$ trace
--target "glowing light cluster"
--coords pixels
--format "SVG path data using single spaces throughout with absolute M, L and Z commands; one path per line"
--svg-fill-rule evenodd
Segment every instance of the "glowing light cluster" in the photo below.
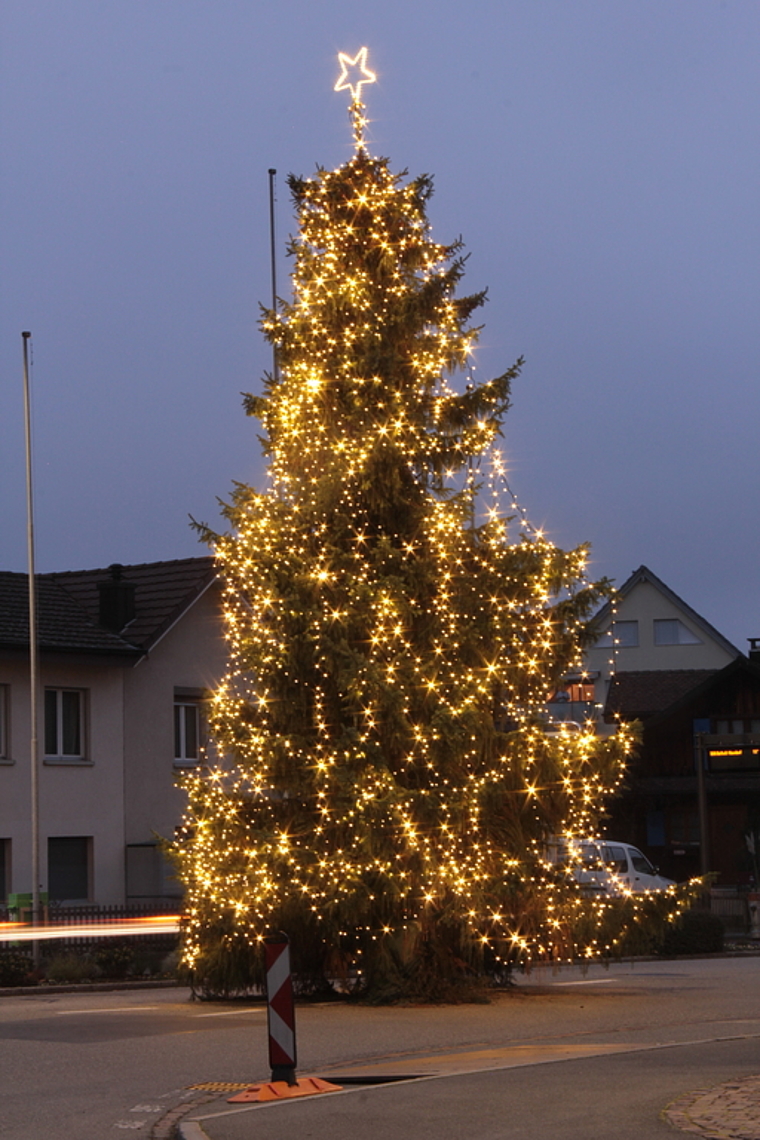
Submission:
M 185 960 L 202 974 L 219 951 L 255 945 L 273 925 L 310 947 L 322 971 L 369 980 L 389 965 L 438 958 L 497 962 L 609 951 L 624 932 L 601 938 L 606 903 L 583 899 L 571 874 L 552 865 L 546 855 L 548 837 L 594 835 L 605 799 L 616 790 L 635 738 L 623 728 L 604 741 L 588 726 L 576 736 L 545 732 L 544 704 L 566 669 L 579 666 L 588 620 L 605 590 L 585 581 L 586 548 L 563 552 L 527 523 L 506 483 L 506 463 L 495 443 L 521 361 L 494 380 L 457 386 L 457 375 L 471 368 L 479 329 L 468 323 L 486 295 L 456 296 L 464 268 L 460 242 L 444 246 L 431 239 L 425 208 L 433 186 L 426 176 L 406 183 L 362 147 L 340 168 L 289 181 L 297 213 L 292 299 L 265 313 L 262 329 L 277 351 L 278 371 L 245 406 L 263 423 L 271 478 L 264 492 L 239 484 L 225 510 L 232 531 L 213 538 L 224 590 L 229 672 L 213 703 L 213 734 L 222 763 L 187 776 L 189 811 L 174 853 L 188 891 Z M 364 53 L 340 60 L 356 106 L 362 84 L 371 81 Z M 349 84 L 348 67 L 359 67 L 366 78 Z M 631 919 L 646 902 L 628 901 Z

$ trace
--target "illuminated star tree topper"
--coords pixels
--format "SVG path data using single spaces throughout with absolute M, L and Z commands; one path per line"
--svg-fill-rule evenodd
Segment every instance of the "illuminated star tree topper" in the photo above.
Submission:
M 363 135 L 367 120 L 364 114 L 365 109 L 361 96 L 361 89 L 364 85 L 376 82 L 376 74 L 367 67 L 367 61 L 368 49 L 363 46 L 353 58 L 345 53 L 339 53 L 339 60 L 341 67 L 341 73 L 334 87 L 334 91 L 350 90 L 352 99 L 349 111 L 353 122 L 355 145 L 358 151 L 364 147 L 364 139 Z

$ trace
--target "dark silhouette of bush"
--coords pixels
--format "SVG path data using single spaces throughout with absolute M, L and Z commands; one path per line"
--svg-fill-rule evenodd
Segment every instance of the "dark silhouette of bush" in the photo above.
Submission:
M 0 955 L 0 987 L 11 987 L 22 986 L 28 983 L 30 974 L 33 968 L 33 964 L 30 958 L 24 953 L 14 950 L 1 950 Z
M 659 948 L 659 953 L 664 956 L 715 953 L 722 952 L 724 943 L 724 928 L 719 918 L 708 911 L 693 909 L 686 912 L 674 923 L 666 929 Z

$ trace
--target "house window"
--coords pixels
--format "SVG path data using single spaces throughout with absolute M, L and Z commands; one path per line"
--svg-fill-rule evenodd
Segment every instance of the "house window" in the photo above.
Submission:
M 48 892 L 51 900 L 88 901 L 92 894 L 92 836 L 79 837 L 49 837 L 48 842 Z
M 569 682 L 563 688 L 568 695 L 571 703 L 580 703 L 593 702 L 595 695 L 595 688 L 593 683 L 583 682 Z
M 675 845 L 697 845 L 700 841 L 700 828 L 698 812 L 696 808 L 682 808 L 671 808 L 668 817 L 668 829 L 670 844 Z
M 634 620 L 627 621 L 617 621 L 613 623 L 612 630 L 614 644 L 618 647 L 637 647 L 639 643 L 638 628 L 638 621 Z
M 9 686 L 0 683 L 0 761 L 9 759 L 8 709 L 8 700 Z
M 73 689 L 46 689 L 44 709 L 44 749 L 46 757 L 84 758 L 84 691 Z
M 126 849 L 126 889 L 127 901 L 146 900 L 155 900 L 157 905 L 162 905 L 158 900 L 177 899 L 183 896 L 183 887 L 176 878 L 175 869 L 157 843 L 144 843 L 140 844 L 127 844 Z
M 638 632 L 638 620 L 628 620 L 626 621 L 615 621 L 610 628 L 601 635 L 596 643 L 597 647 L 613 646 L 620 647 L 637 647 L 639 643 Z
M 0 838 L 0 903 L 6 901 L 10 886 L 10 856 L 11 840 Z
M 198 704 L 175 701 L 174 708 L 174 739 L 175 743 L 174 754 L 175 762 L 179 764 L 197 764 L 199 752 L 200 720 L 200 710 Z
M 637 620 L 627 620 L 625 621 L 615 621 L 609 629 L 602 633 L 596 643 L 597 647 L 613 646 L 618 647 L 637 647 L 639 643 Z
M 684 623 L 677 619 L 654 619 L 654 644 L 660 646 L 687 645 L 702 644 L 701 639 L 694 634 Z
M 734 718 L 732 719 L 719 719 L 714 721 L 713 731 L 719 735 L 760 734 L 760 718 Z
M 195 766 L 202 758 L 206 742 L 206 708 L 209 694 L 206 690 L 175 689 L 174 698 L 174 763 L 178 766 Z

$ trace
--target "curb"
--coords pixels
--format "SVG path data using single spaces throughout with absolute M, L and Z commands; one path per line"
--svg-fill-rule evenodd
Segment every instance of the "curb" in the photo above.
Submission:
M 179 1122 L 177 1129 L 180 1140 L 208 1140 L 207 1134 L 197 1122 L 193 1121 Z
M 106 992 L 111 991 L 168 988 L 188 988 L 188 983 L 180 982 L 175 979 L 147 980 L 80 983 L 15 987 L 0 987 L 0 999 L 5 997 L 82 992 Z M 599 962 L 588 962 L 581 959 L 566 963 L 534 963 L 531 967 L 514 971 L 521 977 L 529 977 L 534 969 L 557 966 L 561 968 L 575 966 L 617 964 L 634 966 L 640 962 L 674 962 L 680 960 L 729 959 L 760 956 L 760 943 L 733 950 L 704 954 L 677 955 L 666 957 L 658 955 L 645 955 L 615 959 L 613 963 Z M 246 1000 L 262 1000 L 260 996 Z M 331 1002 L 319 1004 L 335 1004 Z
M 218 1098 L 218 1094 L 204 1093 L 188 1101 L 181 1102 L 168 1111 L 160 1120 L 156 1121 L 150 1133 L 151 1140 L 173 1140 L 177 1136 L 183 1140 L 210 1140 L 197 1121 L 186 1121 L 182 1119 L 191 1112 L 196 1111 Z
M 56 985 L 46 985 L 0 988 L 0 998 L 6 997 L 79 992 L 101 992 L 165 988 L 183 988 L 177 980 L 173 979 L 91 983 L 76 983 Z

